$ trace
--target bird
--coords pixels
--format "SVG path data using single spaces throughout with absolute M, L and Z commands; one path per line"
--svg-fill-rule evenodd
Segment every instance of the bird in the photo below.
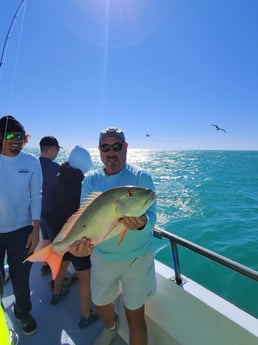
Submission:
M 213 126 L 218 130 L 220 130 L 226 133 L 226 130 L 222 128 L 215 124 L 211 124 L 211 126 Z
M 150 137 L 150 134 L 146 133 L 146 136 L 149 137 Z

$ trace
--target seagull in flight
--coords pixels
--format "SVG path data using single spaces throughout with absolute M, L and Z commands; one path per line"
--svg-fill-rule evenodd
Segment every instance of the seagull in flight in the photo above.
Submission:
M 226 133 L 225 129 L 222 128 L 215 124 L 211 124 L 211 126 L 213 126 L 218 130 L 220 130 Z

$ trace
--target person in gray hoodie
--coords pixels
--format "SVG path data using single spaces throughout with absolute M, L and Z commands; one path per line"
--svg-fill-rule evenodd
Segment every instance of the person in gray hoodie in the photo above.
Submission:
M 64 224 L 71 215 L 78 210 L 80 206 L 81 186 L 85 173 L 93 166 L 89 152 L 83 147 L 77 145 L 70 153 L 68 160 L 61 165 L 60 172 L 57 176 L 56 182 L 53 188 L 53 195 L 55 214 L 54 231 L 50 238 L 52 242 Z M 85 328 L 98 319 L 98 317 L 90 308 L 91 303 L 90 282 L 90 271 L 91 265 L 90 256 L 84 257 L 77 257 L 68 252 L 64 256 L 60 271 L 54 282 L 54 291 L 50 302 L 53 306 L 61 301 L 69 292 L 69 287 L 63 286 L 63 282 L 68 265 L 71 262 L 78 276 L 79 295 L 82 313 L 79 323 L 79 328 Z

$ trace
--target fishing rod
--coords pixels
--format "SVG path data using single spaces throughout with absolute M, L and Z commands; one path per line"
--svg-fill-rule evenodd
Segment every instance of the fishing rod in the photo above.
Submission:
M 3 64 L 3 61 L 6 49 L 7 49 L 7 45 L 8 41 L 10 38 L 11 32 L 14 25 L 15 21 L 17 18 L 22 8 L 24 4 L 25 6 L 26 0 L 22 0 L 19 5 L 13 17 L 8 29 L 7 33 L 2 50 L 1 54 L 0 63 L 0 70 Z

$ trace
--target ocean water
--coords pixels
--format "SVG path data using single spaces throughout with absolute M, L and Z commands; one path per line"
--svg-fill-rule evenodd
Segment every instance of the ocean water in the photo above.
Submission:
M 168 231 L 258 271 L 258 151 L 161 151 L 141 149 L 129 149 L 128 156 L 128 162 L 135 164 L 149 171 L 152 175 L 157 193 L 157 225 Z M 184 248 L 179 247 L 179 254 L 181 269 L 183 274 L 193 279 L 232 302 L 256 317 L 258 317 L 258 303 L 254 303 L 258 294 L 258 284 L 250 280 Z M 168 265 L 172 264 L 170 246 L 165 239 L 155 239 L 155 257 Z M 90 149 L 91 154 L 95 169 L 101 165 L 97 149 Z M 66 160 L 69 152 L 61 149 L 57 161 L 61 162 Z M 38 150 L 26 149 L 38 155 Z

